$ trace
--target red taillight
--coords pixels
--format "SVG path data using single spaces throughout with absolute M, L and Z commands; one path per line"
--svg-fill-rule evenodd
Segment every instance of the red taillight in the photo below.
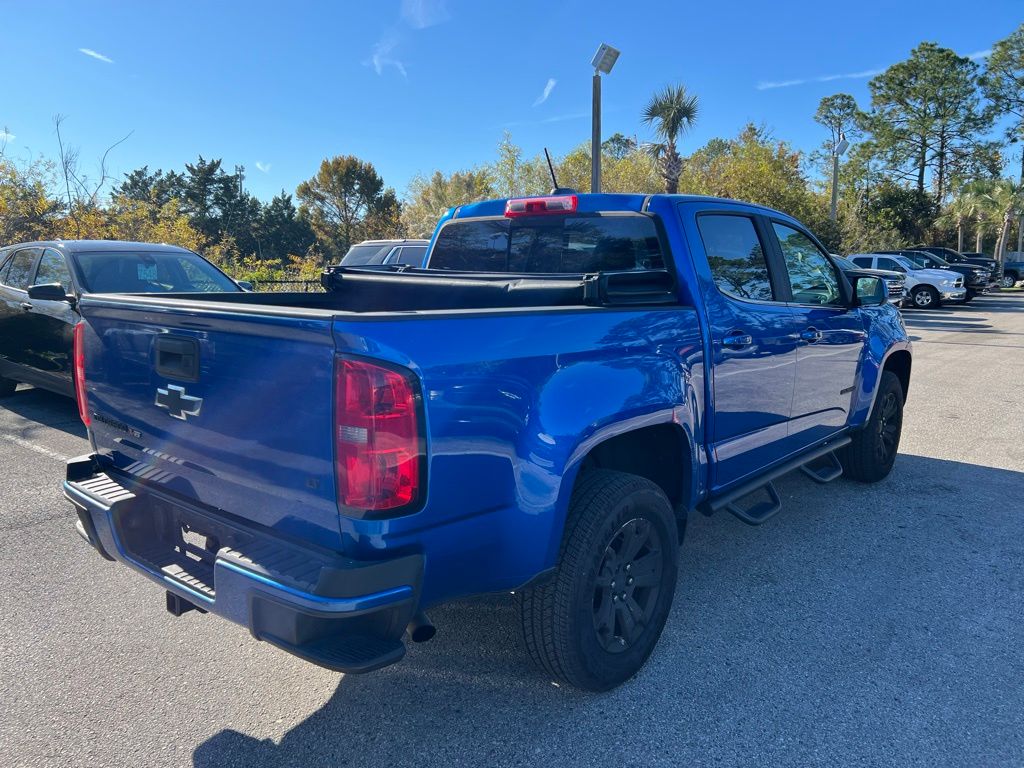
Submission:
M 422 482 L 423 449 L 420 438 L 417 390 L 412 375 L 361 360 L 337 358 L 335 369 L 335 439 L 337 496 L 340 507 L 363 513 L 395 511 L 410 507 L 418 501 Z
M 505 217 L 512 218 L 524 216 L 559 214 L 573 213 L 577 210 L 578 197 L 574 194 L 564 196 L 554 196 L 512 199 L 507 201 L 505 211 Z
M 91 418 L 88 411 L 85 372 L 85 363 L 83 342 L 84 324 L 80 322 L 73 327 L 73 373 L 76 397 L 80 418 L 86 427 L 91 426 Z

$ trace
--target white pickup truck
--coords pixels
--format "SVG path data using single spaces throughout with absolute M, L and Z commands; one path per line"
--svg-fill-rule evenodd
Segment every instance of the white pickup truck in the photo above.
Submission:
M 906 274 L 906 289 L 913 307 L 924 309 L 938 308 L 945 301 L 959 301 L 964 299 L 967 293 L 962 275 L 948 270 L 930 269 L 922 269 L 903 256 L 887 254 L 868 253 L 851 255 L 847 258 L 858 266 L 864 268 L 896 271 Z

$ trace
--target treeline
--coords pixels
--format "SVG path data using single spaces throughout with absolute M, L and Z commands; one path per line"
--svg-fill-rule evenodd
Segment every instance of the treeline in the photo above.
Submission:
M 994 47 L 982 63 L 931 43 L 921 43 L 906 59 L 869 81 L 870 103 L 861 106 L 847 93 L 822 98 L 814 118 L 822 127 L 822 147 L 802 153 L 763 126 L 748 125 L 734 138 L 715 138 L 687 154 L 680 150 L 686 133 L 700 118 L 699 98 L 678 84 L 655 93 L 637 121 L 655 134 L 651 142 L 617 133 L 602 144 L 603 191 L 648 193 L 675 191 L 747 200 L 783 210 L 805 221 L 834 251 L 848 252 L 931 243 L 1003 253 L 1019 229 L 1024 210 L 1024 151 L 1018 181 L 1002 177 L 1010 156 L 1024 143 L 1024 28 L 1023 24 Z M 369 162 L 345 154 L 325 159 L 313 177 L 263 203 L 245 190 L 245 168 L 224 169 L 223 160 L 200 157 L 180 170 L 138 168 L 114 184 L 101 165 L 99 178 L 90 181 L 80 172 L 77 155 L 64 146 L 57 118 L 58 159 L 15 162 L 0 144 L 0 244 L 44 238 L 109 238 L 174 242 L 200 251 L 242 280 L 314 279 L 323 265 L 338 262 L 351 244 L 367 238 L 427 236 L 447 208 L 480 199 L 545 193 L 552 183 L 543 155 L 527 156 L 506 132 L 490 161 L 470 169 L 414 177 L 401 199 Z M 586 192 L 590 185 L 590 145 L 585 143 L 553 161 L 559 184 Z M 840 159 L 837 216 L 830 218 L 832 155 L 844 138 L 852 145 Z

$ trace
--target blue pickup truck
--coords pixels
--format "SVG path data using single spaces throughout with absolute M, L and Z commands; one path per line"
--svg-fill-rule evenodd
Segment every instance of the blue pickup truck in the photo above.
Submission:
M 559 195 L 483 202 L 449 210 L 432 238 L 425 268 L 331 268 L 322 294 L 259 293 L 83 296 L 74 337 L 74 378 L 93 451 L 68 463 L 64 493 L 78 510 L 77 532 L 105 558 L 122 562 L 161 585 L 173 615 L 196 609 L 240 623 L 254 636 L 316 664 L 343 672 L 366 672 L 400 660 L 410 640 L 428 640 L 435 631 L 425 611 L 465 595 L 515 592 L 526 650 L 548 676 L 583 689 L 608 690 L 634 675 L 652 651 L 666 621 L 678 578 L 677 553 L 689 514 L 727 511 L 749 524 L 763 523 L 782 507 L 772 479 L 799 468 L 820 483 L 841 475 L 872 483 L 889 474 L 897 452 L 911 369 L 911 344 L 877 276 L 841 271 L 809 231 L 787 214 L 735 201 L 675 195 Z

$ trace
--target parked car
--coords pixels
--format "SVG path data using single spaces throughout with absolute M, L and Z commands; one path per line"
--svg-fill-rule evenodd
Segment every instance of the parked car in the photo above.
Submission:
M 888 254 L 870 253 L 872 254 L 855 254 L 847 258 L 859 267 L 888 270 L 901 272 L 906 275 L 906 288 L 910 298 L 910 306 L 922 309 L 936 309 L 945 301 L 960 301 L 966 297 L 966 290 L 963 286 L 963 276 L 950 270 L 922 269 L 919 265 L 903 256 Z
M 78 305 L 82 296 L 92 293 L 241 292 L 242 287 L 196 253 L 174 246 L 146 243 L 92 240 L 58 241 L 19 244 L 0 249 L 0 396 L 12 395 L 19 381 L 75 398 L 72 376 L 72 330 L 80 318 Z
M 905 249 L 893 251 L 879 251 L 879 253 L 901 255 L 912 261 L 921 268 L 926 269 L 949 270 L 963 275 L 966 294 L 962 302 L 967 303 L 973 300 L 976 296 L 988 294 L 991 288 L 995 287 L 996 283 L 991 277 L 991 271 L 982 266 L 964 261 L 959 263 L 951 263 L 940 257 L 928 251 L 913 249 Z
M 424 259 L 429 241 L 421 239 L 396 239 L 394 240 L 367 240 L 352 246 L 342 259 L 341 265 L 346 267 L 359 266 L 404 265 L 415 267 L 421 267 Z
M 1007 252 L 1004 259 L 1003 266 L 1003 275 L 1000 283 L 1001 287 L 1010 288 L 1016 286 L 1018 282 L 1024 280 L 1024 253 L 1020 252 Z
M 831 254 L 838 266 L 846 273 L 867 273 L 881 278 L 885 284 L 888 301 L 897 307 L 902 308 L 905 302 L 909 302 L 909 296 L 906 289 L 906 275 L 901 272 L 871 269 L 860 267 L 848 259 L 837 254 Z
M 1002 267 L 999 261 L 995 259 L 991 256 L 980 252 L 965 252 L 961 254 L 968 262 L 980 265 L 990 270 L 994 278 L 997 282 L 1001 282 L 1002 274 Z
M 843 474 L 868 483 L 887 477 L 897 454 L 912 354 L 903 323 L 878 277 L 853 273 L 849 281 L 804 226 L 786 214 L 737 201 L 673 195 L 563 195 L 465 204 L 443 216 L 424 269 L 395 272 L 339 267 L 328 269 L 325 293 L 82 297 L 76 336 L 76 374 L 94 453 L 69 462 L 64 492 L 78 510 L 77 532 L 102 555 L 125 563 L 160 586 L 174 615 L 197 608 L 246 626 L 253 636 L 328 669 L 361 673 L 399 661 L 405 632 L 416 642 L 434 635 L 425 609 L 466 595 L 516 591 L 527 650 L 550 677 L 584 689 L 607 690 L 634 675 L 651 653 L 666 621 L 677 582 L 678 548 L 690 512 L 727 511 L 749 524 L 762 524 L 782 508 L 772 480 L 800 467 L 821 483 Z

